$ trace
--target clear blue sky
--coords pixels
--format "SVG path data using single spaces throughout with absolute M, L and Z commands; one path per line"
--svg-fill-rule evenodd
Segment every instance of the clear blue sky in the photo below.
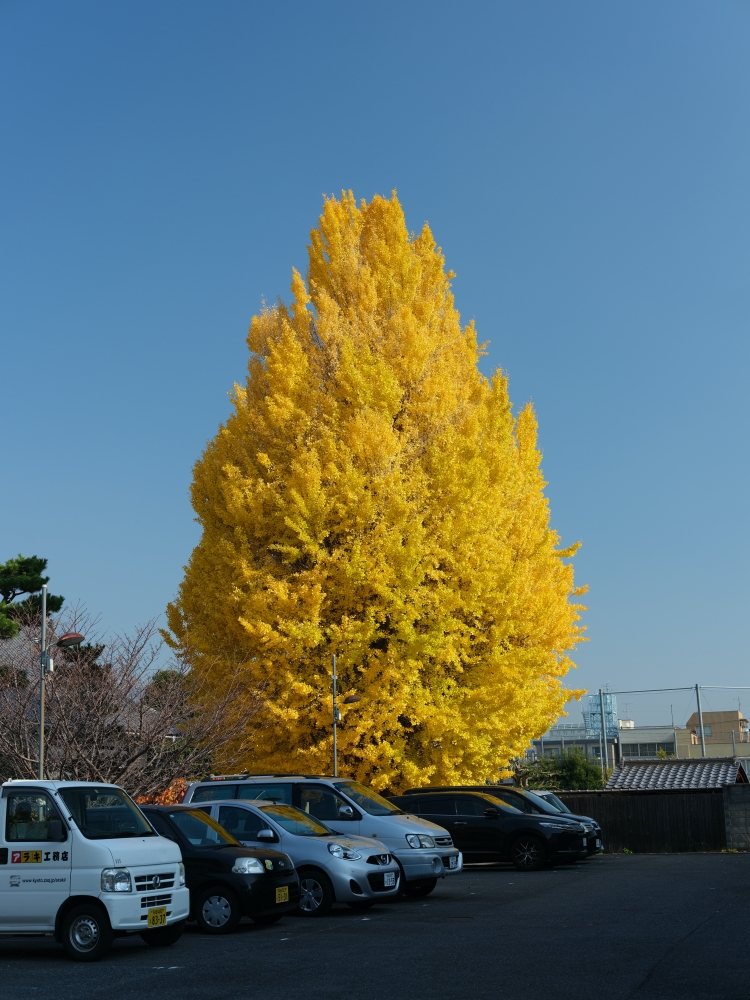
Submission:
M 247 324 L 264 297 L 287 296 L 292 265 L 305 268 L 305 245 L 325 194 L 351 188 L 360 198 L 397 189 L 412 229 L 428 220 L 454 271 L 458 307 L 491 344 L 485 368 L 507 368 L 516 405 L 532 399 L 538 411 L 553 522 L 566 543 L 582 539 L 576 579 L 589 584 L 589 636 L 571 683 L 594 688 L 703 683 L 748 684 L 748 425 L 750 5 L 731 2 L 329 2 L 44 2 L 5 0 L 0 5 L 0 290 L 3 456 L 0 496 L 0 561 L 20 551 L 49 557 L 53 591 L 84 602 L 111 628 L 124 629 L 164 611 L 198 535 L 187 498 L 192 464 L 228 412 L 227 392 L 245 373 Z

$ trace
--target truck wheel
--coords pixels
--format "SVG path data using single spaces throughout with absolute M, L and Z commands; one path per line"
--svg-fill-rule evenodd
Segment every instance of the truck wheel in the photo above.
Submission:
M 64 919 L 61 930 L 61 941 L 69 957 L 75 961 L 88 962 L 99 960 L 111 949 L 114 937 L 106 910 L 95 903 L 87 903 L 74 907 Z
M 518 871 L 535 871 L 544 867 L 547 863 L 546 851 L 543 843 L 533 836 L 521 836 L 513 843 L 511 849 L 511 860 Z
M 435 888 L 437 884 L 437 878 L 426 878 L 409 882 L 405 882 L 403 891 L 406 896 L 413 897 L 425 897 L 431 893 Z
M 331 909 L 335 901 L 335 896 L 329 879 L 324 873 L 314 869 L 302 869 L 299 873 L 301 894 L 297 912 L 301 915 L 308 917 L 317 917 L 326 915 Z
M 183 933 L 185 925 L 184 920 L 165 927 L 147 929 L 141 932 L 140 935 L 144 942 L 151 947 L 166 947 L 175 944 L 181 937 Z
M 241 918 L 240 904 L 236 896 L 230 891 L 218 886 L 203 891 L 198 898 L 195 909 L 196 920 L 201 931 L 211 934 L 221 934 L 230 932 L 237 926 Z

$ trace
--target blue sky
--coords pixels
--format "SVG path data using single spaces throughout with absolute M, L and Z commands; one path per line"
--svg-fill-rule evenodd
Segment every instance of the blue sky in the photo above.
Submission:
M 352 3 L 4 1 L 0 6 L 0 303 L 3 457 L 0 503 L 0 561 L 20 551 L 49 557 L 53 591 L 86 603 L 111 628 L 124 629 L 164 611 L 198 536 L 187 497 L 192 464 L 228 412 L 227 392 L 246 370 L 246 326 L 264 297 L 287 296 L 292 265 L 305 268 L 305 245 L 325 194 L 351 188 L 360 198 L 397 189 L 413 230 L 428 220 L 454 271 L 457 306 L 491 344 L 484 370 L 505 367 L 517 406 L 532 398 L 538 412 L 553 523 L 567 543 L 582 539 L 576 579 L 589 585 L 589 644 L 580 651 L 573 686 L 621 688 L 691 684 L 748 684 L 748 294 L 750 7 L 724 2 Z

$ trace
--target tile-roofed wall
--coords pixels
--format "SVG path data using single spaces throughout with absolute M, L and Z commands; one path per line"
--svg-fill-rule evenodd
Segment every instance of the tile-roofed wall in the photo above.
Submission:
M 615 769 L 606 786 L 607 790 L 643 790 L 719 788 L 736 782 L 741 765 L 731 759 L 710 758 L 697 760 L 676 760 L 637 762 L 626 762 Z

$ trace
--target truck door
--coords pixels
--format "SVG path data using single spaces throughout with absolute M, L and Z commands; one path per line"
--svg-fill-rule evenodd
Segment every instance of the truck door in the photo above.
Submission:
M 70 834 L 50 794 L 43 789 L 4 788 L 3 795 L 4 815 L 2 819 L 3 848 L 0 863 L 7 849 L 7 863 L 0 868 L 0 928 L 27 930 L 53 930 L 57 911 L 70 892 L 71 874 L 71 843 Z

